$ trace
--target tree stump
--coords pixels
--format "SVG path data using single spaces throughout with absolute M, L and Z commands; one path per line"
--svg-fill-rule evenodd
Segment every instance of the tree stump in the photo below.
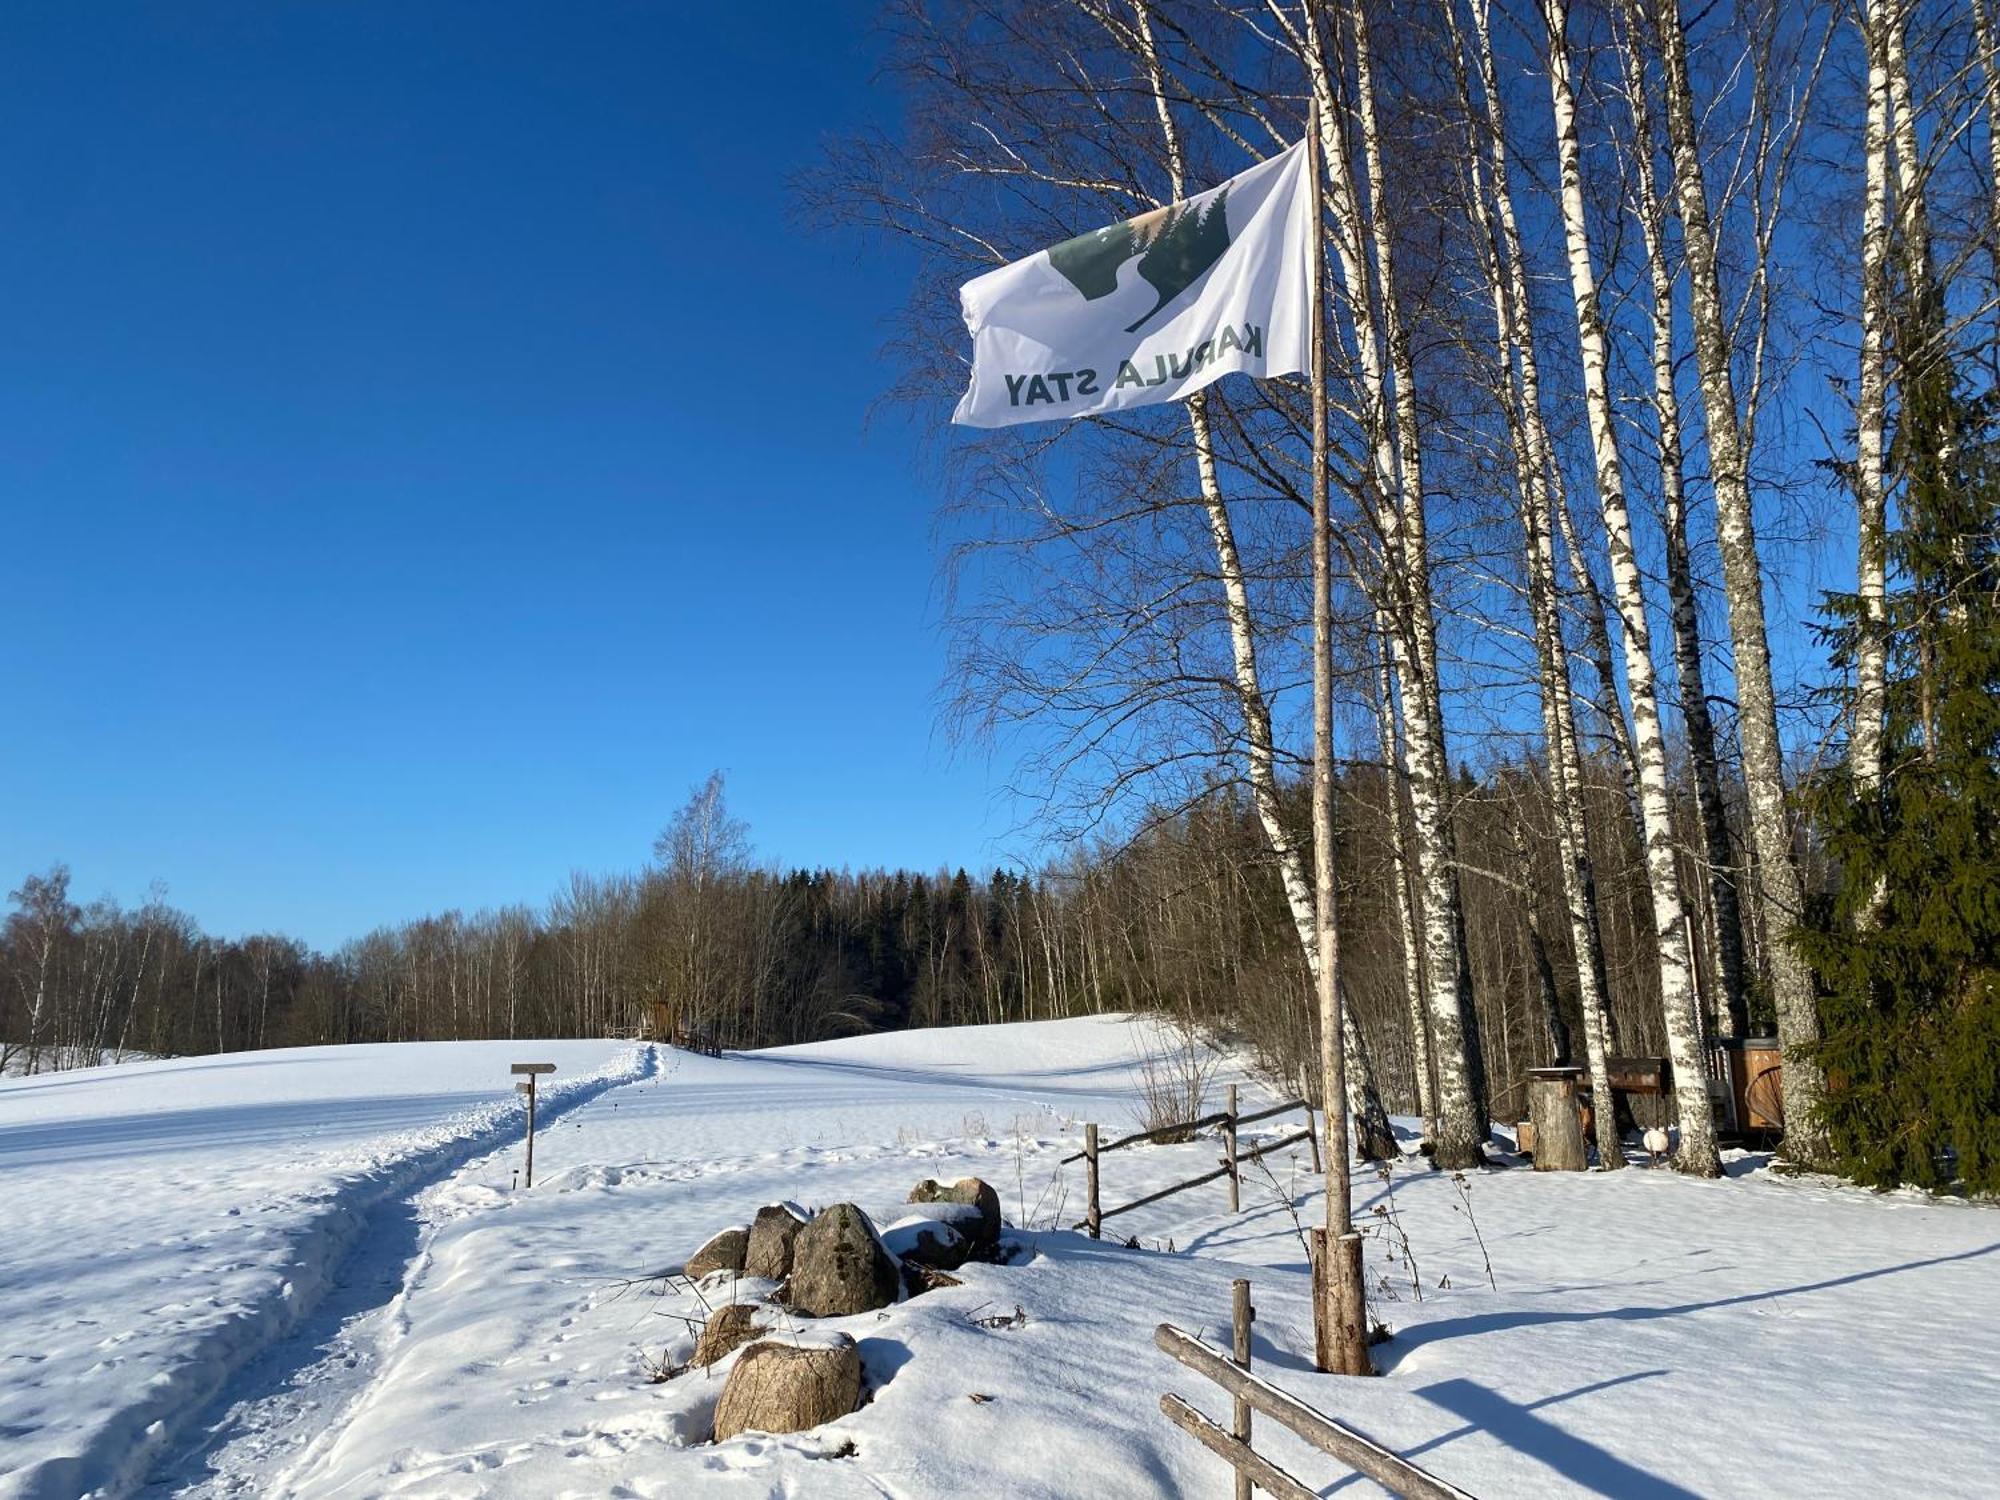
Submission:
M 1536 1171 L 1583 1171 L 1588 1166 L 1585 1139 L 1576 1099 L 1576 1085 L 1582 1071 L 1574 1067 L 1530 1069 L 1529 1096 L 1530 1119 L 1533 1127 L 1534 1163 Z

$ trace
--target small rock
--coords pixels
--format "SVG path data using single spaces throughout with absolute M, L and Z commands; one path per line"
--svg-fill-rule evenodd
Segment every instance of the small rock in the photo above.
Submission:
M 911 1204 L 956 1203 L 975 1206 L 980 1211 L 981 1223 L 970 1237 L 972 1243 L 972 1253 L 975 1257 L 989 1255 L 997 1248 L 1002 1222 L 998 1193 L 982 1179 L 968 1176 L 947 1184 L 928 1179 L 919 1183 L 908 1199 Z
M 686 1263 L 683 1274 L 697 1280 L 715 1271 L 724 1270 L 740 1274 L 744 1269 L 750 1232 L 745 1228 L 738 1226 L 721 1231 L 704 1244 Z
M 719 1308 L 709 1317 L 698 1340 L 691 1362 L 694 1366 L 706 1369 L 719 1362 L 740 1347 L 756 1339 L 763 1330 L 755 1319 L 762 1308 L 756 1303 L 734 1303 Z
M 799 1432 L 852 1413 L 860 1397 L 862 1368 L 859 1350 L 851 1338 L 839 1334 L 804 1344 L 766 1340 L 749 1345 L 729 1373 L 716 1410 L 714 1436 L 718 1443 L 747 1430 L 774 1434 Z
M 897 1263 L 882 1244 L 866 1214 L 855 1204 L 841 1203 L 821 1211 L 796 1235 L 787 1300 L 803 1314 L 814 1317 L 846 1316 L 887 1306 L 895 1301 L 900 1284 Z
M 791 1272 L 795 1239 L 809 1216 L 795 1204 L 785 1203 L 765 1207 L 759 1210 L 751 1227 L 743 1267 L 747 1275 L 783 1280 Z

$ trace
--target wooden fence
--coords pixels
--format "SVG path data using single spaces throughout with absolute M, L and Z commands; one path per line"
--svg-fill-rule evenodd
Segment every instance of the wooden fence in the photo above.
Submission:
M 1304 1484 L 1255 1451 L 1251 1444 L 1253 1412 L 1263 1412 L 1310 1444 L 1407 1500 L 1475 1500 L 1469 1493 L 1434 1476 L 1358 1430 L 1324 1414 L 1250 1372 L 1251 1326 L 1255 1317 L 1248 1280 L 1234 1280 L 1232 1353 L 1227 1357 L 1198 1338 L 1168 1324 L 1160 1324 L 1154 1337 L 1157 1347 L 1218 1386 L 1232 1398 L 1232 1420 L 1228 1431 L 1173 1392 L 1161 1395 L 1160 1409 L 1173 1423 L 1231 1465 L 1235 1473 L 1235 1500 L 1249 1500 L 1256 1488 L 1285 1500 L 1316 1500 L 1319 1490 Z
M 1063 1159 L 1064 1165 L 1081 1160 L 1087 1164 L 1087 1216 L 1072 1227 L 1086 1229 L 1092 1238 L 1100 1238 L 1102 1221 L 1186 1190 L 1228 1177 L 1230 1212 L 1241 1212 L 1241 1165 L 1269 1153 L 1305 1142 L 1311 1146 L 1314 1174 L 1323 1171 L 1312 1106 L 1297 1098 L 1248 1114 L 1238 1113 L 1236 1085 L 1228 1086 L 1225 1110 L 1192 1120 L 1166 1124 L 1131 1134 L 1100 1146 L 1096 1123 L 1086 1123 L 1084 1149 Z M 1109 1152 L 1170 1137 L 1181 1136 L 1219 1125 L 1225 1154 L 1217 1168 L 1129 1202 L 1106 1209 L 1101 1204 L 1101 1158 Z M 1242 1127 L 1294 1111 L 1304 1111 L 1306 1127 L 1301 1131 L 1238 1153 L 1238 1133 Z

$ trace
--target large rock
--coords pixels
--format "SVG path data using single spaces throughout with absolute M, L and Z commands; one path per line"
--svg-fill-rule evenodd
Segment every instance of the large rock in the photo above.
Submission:
M 928 1179 L 921 1182 L 912 1190 L 908 1201 L 913 1204 L 954 1203 L 972 1205 L 980 1211 L 980 1223 L 970 1236 L 975 1256 L 990 1255 L 997 1247 L 1002 1224 L 1000 1202 L 996 1191 L 982 1179 L 967 1176 L 947 1184 Z M 964 1232 L 965 1224 L 954 1224 Z
M 755 1340 L 764 1330 L 757 1320 L 762 1306 L 754 1303 L 733 1303 L 715 1310 L 708 1319 L 698 1340 L 691 1362 L 696 1367 L 706 1369 L 719 1362 L 740 1347 Z
M 684 1274 L 691 1279 L 699 1279 L 717 1270 L 740 1274 L 744 1271 L 750 1231 L 739 1226 L 723 1230 L 708 1241 L 689 1258 L 684 1267 Z
M 842 1202 L 820 1212 L 796 1235 L 787 1300 L 803 1314 L 814 1317 L 844 1316 L 888 1306 L 896 1300 L 899 1283 L 897 1264 L 884 1247 L 864 1212 L 854 1204 Z
M 746 1431 L 789 1433 L 813 1428 L 854 1411 L 860 1397 L 862 1368 L 858 1349 L 851 1338 L 838 1334 L 801 1344 L 772 1340 L 756 1342 L 744 1351 L 727 1377 L 716 1411 L 713 1437 L 719 1442 Z
M 745 1274 L 782 1281 L 791 1271 L 796 1238 L 807 1219 L 806 1213 L 795 1205 L 786 1202 L 759 1209 L 750 1230 L 744 1266 Z
M 918 1214 L 908 1216 L 882 1231 L 882 1242 L 891 1254 L 907 1266 L 913 1264 L 944 1271 L 956 1270 L 970 1257 L 972 1245 L 961 1227 L 945 1217 Z M 975 1225 L 979 1217 L 975 1208 L 961 1205 L 931 1206 L 959 1209 Z

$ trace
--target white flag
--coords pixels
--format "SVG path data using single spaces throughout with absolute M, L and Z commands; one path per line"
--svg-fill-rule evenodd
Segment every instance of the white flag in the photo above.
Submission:
M 1260 377 L 1303 372 L 1309 364 L 1311 292 L 1309 241 L 1313 194 L 1303 142 L 1205 193 L 1064 242 L 970 281 L 960 290 L 963 314 L 974 341 L 972 382 L 953 415 L 956 422 L 982 428 L 1061 419 L 1181 398 L 1234 371 Z

